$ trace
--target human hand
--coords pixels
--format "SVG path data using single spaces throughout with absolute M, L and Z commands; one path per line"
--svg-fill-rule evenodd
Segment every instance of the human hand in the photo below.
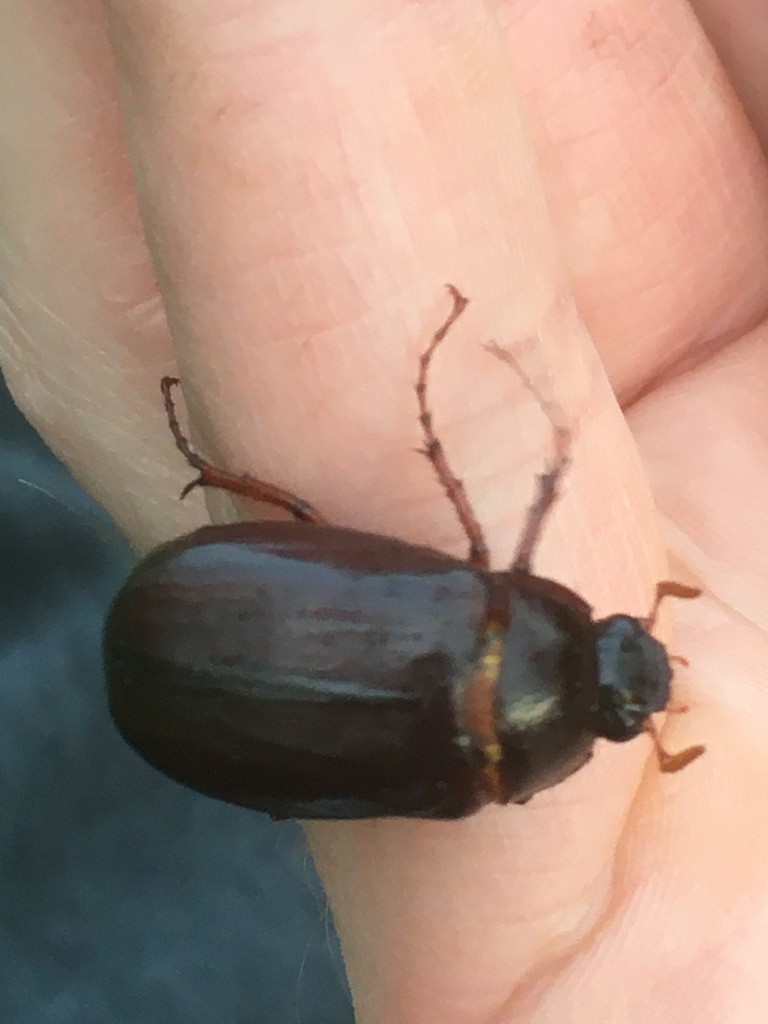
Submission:
M 7 283 L 3 370 L 24 413 L 142 549 L 207 519 L 201 499 L 175 500 L 188 472 L 169 438 L 157 389 L 161 375 L 179 369 L 197 438 L 216 461 L 255 472 L 308 498 L 333 521 L 464 553 L 463 537 L 427 464 L 409 450 L 420 441 L 412 388 L 418 352 L 444 313 L 443 281 L 453 281 L 474 300 L 434 367 L 435 424 L 487 531 L 497 567 L 507 562 L 551 439 L 531 398 L 480 347 L 488 338 L 520 350 L 527 370 L 545 376 L 577 430 L 572 467 L 534 568 L 584 592 L 600 615 L 620 610 L 642 614 L 666 569 L 649 479 L 670 544 L 708 589 L 705 597 L 678 607 L 674 648 L 691 660 L 679 683 L 691 711 L 667 721 L 667 747 L 706 742 L 707 755 L 676 778 L 659 776 L 643 738 L 623 747 L 601 744 L 591 765 L 525 807 L 493 808 L 461 823 L 389 821 L 314 824 L 309 833 L 342 936 L 360 1020 L 367 1024 L 584 1021 L 759 1020 L 768 1007 L 763 965 L 768 940 L 764 830 L 768 568 L 762 528 L 768 488 L 764 310 L 768 264 L 768 175 L 759 145 L 689 7 L 679 0 L 658 11 L 641 4 L 385 3 L 172 4 L 17 1 L 0 13 L 1 65 L 12 101 L 3 104 L 3 280 Z M 748 100 L 759 95 L 759 72 L 736 54 L 730 72 Z M 631 424 L 628 432 L 598 363 L 593 342 Z M 113 83 L 113 54 L 119 76 L 129 163 Z M 768 115 L 755 101 L 749 109 L 766 143 Z M 229 512 L 211 495 L 214 515 Z

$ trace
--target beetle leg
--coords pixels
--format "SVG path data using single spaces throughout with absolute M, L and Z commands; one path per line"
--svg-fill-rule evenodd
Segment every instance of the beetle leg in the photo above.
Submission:
M 672 754 L 663 747 L 658 731 L 649 717 L 644 726 L 644 731 L 651 737 L 655 751 L 659 770 L 664 773 L 674 773 L 680 771 L 704 753 L 706 749 L 704 745 L 695 745 Z
M 419 407 L 419 420 L 423 430 L 425 442 L 424 448 L 419 450 L 430 462 L 455 511 L 469 542 L 469 563 L 485 570 L 489 565 L 489 554 L 481 526 L 476 518 L 468 498 L 462 481 L 453 474 L 441 443 L 434 432 L 432 415 L 427 402 L 428 375 L 433 355 L 469 302 L 453 285 L 447 284 L 447 289 L 453 301 L 453 308 L 442 325 L 435 333 L 419 361 L 419 372 L 415 388 Z
M 702 595 L 702 589 L 668 580 L 657 583 L 655 598 L 649 614 L 641 621 L 648 632 L 653 632 L 659 608 L 663 599 L 670 596 L 682 599 L 692 599 Z
M 296 519 L 312 523 L 322 524 L 328 522 L 310 503 L 285 490 L 247 474 L 238 475 L 215 467 L 194 451 L 181 430 L 171 392 L 173 387 L 179 384 L 178 378 L 164 377 L 160 382 L 169 426 L 177 447 L 190 465 L 200 474 L 183 489 L 181 497 L 185 497 L 190 491 L 199 486 L 218 488 L 283 508 L 293 514 Z
M 518 544 L 512 564 L 512 571 L 530 572 L 533 554 L 541 536 L 545 522 L 559 494 L 558 484 L 569 463 L 567 450 L 570 434 L 566 431 L 563 436 L 557 438 L 558 450 L 555 458 L 546 472 L 539 475 L 537 485 L 537 496 L 527 512 L 522 535 Z
M 512 564 L 512 571 L 530 572 L 533 553 L 540 539 L 545 522 L 559 494 L 559 483 L 569 464 L 569 451 L 573 433 L 562 421 L 562 412 L 557 403 L 544 397 L 528 376 L 524 373 L 511 352 L 493 342 L 485 345 L 486 350 L 511 366 L 521 381 L 534 397 L 551 424 L 554 434 L 555 454 L 547 470 L 538 477 L 536 498 L 528 510 L 522 534 Z

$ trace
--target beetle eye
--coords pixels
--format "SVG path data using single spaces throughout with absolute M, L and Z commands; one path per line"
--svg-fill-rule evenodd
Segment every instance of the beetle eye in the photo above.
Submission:
M 640 620 L 626 615 L 615 615 L 596 623 L 598 670 L 598 696 L 592 725 L 596 734 L 618 742 L 629 740 L 641 732 L 648 716 L 663 709 L 668 704 L 671 673 L 666 652 L 662 644 L 648 633 Z

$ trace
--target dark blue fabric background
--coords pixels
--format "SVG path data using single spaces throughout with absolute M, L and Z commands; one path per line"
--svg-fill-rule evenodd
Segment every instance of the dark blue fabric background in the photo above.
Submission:
M 300 829 L 190 793 L 148 768 L 117 738 L 106 712 L 99 648 L 102 617 L 132 558 L 105 515 L 82 493 L 19 414 L 0 383 L 0 1023 L 13 1024 L 350 1024 L 353 1018 L 334 931 Z M 49 491 L 68 506 L 24 484 L 23 479 Z

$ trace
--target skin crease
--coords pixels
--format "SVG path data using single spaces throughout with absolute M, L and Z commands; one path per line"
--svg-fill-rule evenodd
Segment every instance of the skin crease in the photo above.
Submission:
M 0 122 L 4 146 L 0 185 L 3 372 L 22 410 L 141 549 L 233 509 L 221 495 L 175 500 L 189 474 L 166 432 L 157 383 L 165 372 L 183 377 L 195 441 L 224 465 L 253 471 L 305 496 L 337 523 L 389 533 L 459 554 L 466 545 L 428 466 L 410 451 L 419 441 L 413 390 L 417 356 L 448 308 L 441 284 L 451 280 L 474 300 L 436 361 L 432 399 L 437 428 L 485 526 L 496 566 L 508 560 L 551 439 L 540 411 L 512 375 L 480 348 L 490 337 L 513 348 L 574 425 L 573 464 L 535 566 L 583 593 L 599 613 L 643 613 L 665 567 L 665 544 L 707 591 L 697 602 L 675 602 L 675 648 L 690 660 L 676 688 L 691 710 L 668 718 L 663 735 L 669 749 L 704 741 L 708 753 L 680 776 L 660 777 L 644 738 L 622 747 L 602 743 L 587 768 L 523 808 L 493 808 L 459 824 L 390 821 L 314 824 L 308 831 L 342 937 L 359 1019 L 366 1024 L 762 1021 L 768 1012 L 768 826 L 762 811 L 768 778 L 768 552 L 764 530 L 768 493 L 768 170 L 764 73 L 768 30 L 753 23 L 755 3 L 689 3 L 633 0 L 381 3 L 132 0 L 8 0 L 0 15 Z

